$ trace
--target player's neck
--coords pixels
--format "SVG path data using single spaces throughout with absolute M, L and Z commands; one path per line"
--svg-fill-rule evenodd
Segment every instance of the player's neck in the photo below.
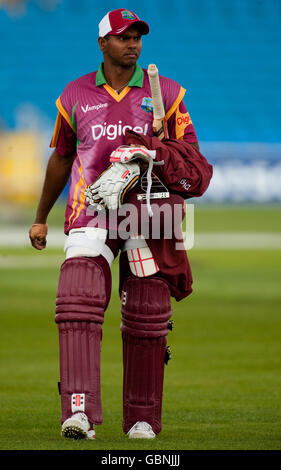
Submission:
M 108 63 L 104 63 L 103 68 L 104 76 L 108 85 L 112 88 L 118 92 L 122 91 L 128 84 L 133 75 L 135 68 L 135 64 L 130 67 L 115 66 L 115 65 Z

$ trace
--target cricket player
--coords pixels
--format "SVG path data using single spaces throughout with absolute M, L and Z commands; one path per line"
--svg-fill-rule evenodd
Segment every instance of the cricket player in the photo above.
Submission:
M 103 419 L 100 385 L 100 362 L 103 318 L 111 296 L 111 264 L 119 254 L 120 274 L 121 331 L 123 348 L 123 431 L 130 438 L 152 439 L 161 432 L 164 368 L 169 356 L 167 349 L 167 336 L 171 323 L 171 296 L 179 301 L 192 293 L 192 276 L 185 248 L 176 249 L 176 237 L 165 238 L 160 218 L 160 235 L 156 240 L 151 233 L 151 225 L 155 219 L 155 207 L 181 207 L 181 219 L 184 215 L 184 200 L 202 195 L 206 190 L 212 175 L 212 168 L 200 152 L 194 127 L 183 100 L 185 89 L 173 80 L 159 76 L 168 134 L 162 141 L 158 138 L 153 127 L 153 105 L 148 74 L 138 63 L 142 46 L 142 36 L 149 34 L 149 26 L 132 12 L 121 8 L 107 13 L 99 23 L 98 44 L 104 59 L 97 71 L 89 73 L 69 83 L 56 101 L 58 112 L 51 144 L 54 149 L 47 166 L 44 184 L 35 219 L 29 231 L 30 240 L 34 248 L 41 250 L 46 247 L 48 214 L 70 178 L 64 228 L 67 239 L 65 246 L 66 258 L 61 267 L 57 291 L 55 320 L 58 326 L 60 371 L 61 419 L 62 437 L 76 439 L 96 439 L 95 425 L 100 425 Z M 121 210 L 127 204 L 136 209 L 135 221 L 147 215 L 148 231 L 145 235 L 140 228 L 131 228 L 126 239 L 119 230 L 125 217 Z M 104 214 L 103 223 L 96 226 L 96 214 Z M 114 224 L 107 216 L 114 213 L 116 217 Z

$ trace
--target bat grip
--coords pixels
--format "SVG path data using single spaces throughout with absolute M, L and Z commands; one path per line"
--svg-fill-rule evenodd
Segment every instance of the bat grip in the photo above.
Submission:
M 165 118 L 163 119 L 154 119 L 153 122 L 153 130 L 155 134 L 160 140 L 167 139 L 169 138 L 169 135 L 167 125 Z

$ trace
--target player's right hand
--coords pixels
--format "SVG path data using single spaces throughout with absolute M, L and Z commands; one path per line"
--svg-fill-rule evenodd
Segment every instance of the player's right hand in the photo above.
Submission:
M 133 162 L 125 163 L 117 162 L 111 164 L 100 176 L 95 182 L 86 188 L 84 194 L 89 205 L 103 207 L 106 209 L 115 210 L 121 207 L 126 193 L 129 189 L 132 189 L 137 182 L 140 174 L 140 169 L 138 164 Z
M 46 238 L 48 231 L 48 224 L 41 224 L 35 223 L 34 225 L 33 223 L 29 231 L 29 236 L 32 246 L 38 250 L 41 250 L 45 248 L 47 243 Z

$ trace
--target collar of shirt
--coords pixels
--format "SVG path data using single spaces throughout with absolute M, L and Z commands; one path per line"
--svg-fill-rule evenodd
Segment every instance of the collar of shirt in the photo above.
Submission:
M 135 71 L 134 72 L 128 84 L 128 86 L 133 87 L 138 87 L 142 88 L 144 75 L 142 68 L 136 63 Z M 96 77 L 96 86 L 106 85 L 106 82 L 103 71 L 103 63 L 101 63 L 97 72 Z

